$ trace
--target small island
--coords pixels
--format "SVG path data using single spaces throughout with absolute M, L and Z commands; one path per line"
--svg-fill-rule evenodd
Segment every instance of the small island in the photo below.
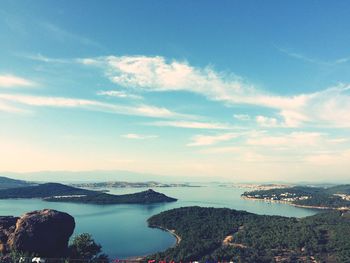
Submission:
M 148 256 L 145 260 L 167 261 L 184 262 L 198 261 L 203 262 L 246 262 L 250 263 L 277 262 L 350 262 L 350 213 L 336 210 L 300 219 L 277 216 L 258 215 L 246 212 L 223 208 L 184 207 L 165 211 L 148 219 L 149 226 L 167 230 L 177 235 L 181 242 L 163 252 Z
M 246 192 L 242 194 L 242 197 L 253 200 L 262 200 L 270 202 L 281 202 L 296 206 L 308 208 L 321 209 L 350 209 L 350 185 L 337 185 L 339 186 L 325 187 L 297 186 L 288 188 L 280 188 L 265 190 L 259 190 Z
M 72 202 L 77 203 L 100 204 L 144 204 L 168 202 L 172 202 L 177 201 L 177 199 L 169 197 L 161 193 L 156 192 L 150 189 L 149 190 L 131 194 L 117 195 L 108 194 L 106 193 L 78 188 L 57 183 L 46 183 L 33 186 L 5 189 L 0 190 L 0 199 L 29 198 L 40 198 L 46 201 L 55 202 Z

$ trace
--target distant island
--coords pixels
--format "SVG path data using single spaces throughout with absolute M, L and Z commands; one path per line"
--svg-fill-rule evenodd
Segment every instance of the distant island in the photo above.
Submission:
M 220 262 L 224 261 L 256 263 L 271 262 L 350 262 L 350 216 L 349 212 L 335 210 L 300 219 L 275 216 L 258 215 L 246 212 L 223 208 L 184 207 L 165 211 L 148 219 L 149 226 L 168 230 L 172 233 L 177 235 L 180 240 L 177 245 L 162 252 L 148 256 L 146 260 L 153 259 L 157 261 L 162 260 L 180 262 L 189 262 L 193 261 L 206 262 Z
M 161 193 L 156 192 L 150 189 L 146 191 L 131 194 L 119 195 L 114 195 L 101 192 L 83 189 L 56 183 L 47 183 L 39 185 L 24 187 L 5 189 L 0 190 L 0 199 L 23 198 L 40 198 L 46 201 L 57 202 L 71 202 L 78 203 L 101 204 L 143 204 L 167 202 L 172 202 L 177 201 L 177 199 L 169 197 Z
M 340 186 L 324 187 L 298 186 L 287 188 L 279 188 L 267 190 L 259 190 L 246 192 L 242 194 L 243 198 L 276 202 L 282 202 L 297 206 L 309 208 L 324 209 L 350 209 L 350 185 L 338 185 Z
M 21 187 L 25 187 L 35 185 L 35 183 L 25 181 L 21 180 L 12 179 L 7 177 L 1 176 L 0 177 L 0 189 L 17 188 Z
M 279 188 L 289 188 L 294 186 L 295 185 L 287 184 L 265 184 L 247 183 L 229 183 L 227 184 L 220 184 L 221 187 L 229 187 L 241 189 L 245 189 L 260 190 L 267 190 Z
M 145 188 L 176 187 L 199 187 L 201 186 L 190 185 L 192 184 L 186 183 L 162 183 L 153 181 L 143 182 L 136 182 L 116 181 L 111 181 L 107 182 L 85 183 L 76 184 L 72 184 L 73 186 L 85 188 Z

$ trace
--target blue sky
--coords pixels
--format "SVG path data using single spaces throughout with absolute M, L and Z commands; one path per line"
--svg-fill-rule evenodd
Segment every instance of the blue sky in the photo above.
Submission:
M 349 131 L 350 127 L 350 39 L 348 11 L 350 7 L 349 1 L 182 1 L 129 1 L 2 1 L 0 5 L 0 149 L 0 171 L 22 172 L 45 171 L 59 171 L 124 170 L 182 177 L 213 178 L 217 177 L 240 181 L 278 181 L 347 180 L 350 157 Z

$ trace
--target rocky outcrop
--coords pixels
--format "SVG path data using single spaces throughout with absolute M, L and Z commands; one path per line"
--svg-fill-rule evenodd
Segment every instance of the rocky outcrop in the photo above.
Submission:
M 19 251 L 44 257 L 59 257 L 64 256 L 67 252 L 69 239 L 73 232 L 75 227 L 75 222 L 73 217 L 66 213 L 48 209 L 36 211 L 25 214 L 19 218 L 13 217 L 0 217 L 0 252 L 4 254 L 8 253 L 10 251 Z
M 16 223 L 19 218 L 18 217 L 6 216 L 2 216 L 4 217 L 0 217 L 0 253 L 5 254 L 7 254 L 6 253 L 8 249 L 7 242 L 10 235 L 14 232 L 16 227 Z

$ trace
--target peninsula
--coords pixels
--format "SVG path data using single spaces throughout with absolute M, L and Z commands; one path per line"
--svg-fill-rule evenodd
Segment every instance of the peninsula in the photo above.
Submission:
M 282 202 L 297 206 L 309 208 L 324 209 L 350 209 L 350 185 L 337 185 L 339 186 L 325 187 L 297 186 L 288 188 L 280 188 L 265 190 L 259 190 L 246 192 L 242 194 L 243 198 L 268 201 L 269 202 Z
M 78 203 L 101 204 L 146 204 L 153 203 L 172 202 L 177 201 L 177 199 L 169 197 L 161 193 L 156 192 L 150 189 L 149 190 L 131 194 L 117 195 L 108 194 L 106 193 L 78 188 L 57 183 L 46 183 L 40 185 L 0 190 L 0 199 L 29 198 L 39 198 L 46 201 L 57 202 L 71 202 Z
M 261 262 L 350 262 L 350 255 L 349 251 L 350 241 L 348 237 L 350 233 L 350 213 L 336 210 L 299 219 L 286 217 L 260 215 L 224 208 L 183 207 L 162 212 L 148 219 L 149 226 L 170 230 L 182 240 L 174 247 L 170 248 L 163 252 L 157 253 L 146 258 L 155 260 L 191 262 L 195 261 L 204 262 L 246 262 L 250 263 Z

